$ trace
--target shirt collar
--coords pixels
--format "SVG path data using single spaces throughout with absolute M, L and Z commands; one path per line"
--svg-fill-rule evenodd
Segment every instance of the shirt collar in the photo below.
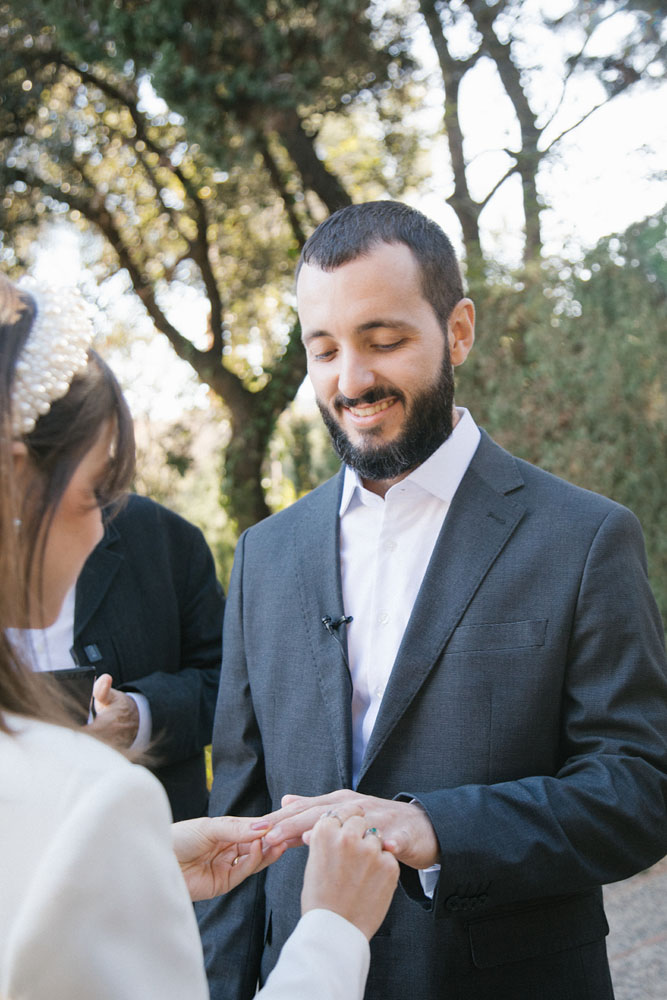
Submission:
M 412 482 L 447 504 L 451 502 L 479 444 L 481 433 L 467 408 L 457 407 L 459 419 L 450 437 L 424 462 L 409 474 L 402 482 Z M 355 496 L 367 493 L 357 472 L 346 465 L 339 515 L 344 516 Z

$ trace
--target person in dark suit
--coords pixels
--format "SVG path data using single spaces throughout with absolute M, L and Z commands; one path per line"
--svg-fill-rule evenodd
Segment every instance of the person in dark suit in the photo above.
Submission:
M 131 495 L 119 513 L 105 524 L 105 535 L 86 562 L 76 585 L 73 648 L 78 664 L 95 666 L 98 676 L 95 689 L 96 720 L 91 724 L 119 745 L 130 746 L 135 741 L 141 720 L 145 733 L 141 737 L 155 762 L 153 769 L 167 791 L 175 821 L 206 814 L 208 798 L 204 749 L 210 742 L 220 670 L 222 624 L 224 601 L 211 553 L 201 531 L 180 516 L 148 498 Z
M 304 246 L 297 283 L 299 317 L 316 399 L 344 465 L 339 475 L 279 514 L 247 530 L 238 543 L 225 618 L 223 672 L 213 738 L 214 781 L 209 812 L 254 815 L 264 810 L 265 844 L 299 843 L 322 813 L 356 805 L 400 862 L 402 887 L 374 941 L 366 1000 L 609 1000 L 613 995 L 605 948 L 607 928 L 600 886 L 651 865 L 667 851 L 667 672 L 661 622 L 649 587 L 641 530 L 633 514 L 610 500 L 577 488 L 508 454 L 478 428 L 469 412 L 454 405 L 452 368 L 464 362 L 474 337 L 474 305 L 464 296 L 457 263 L 446 234 L 420 213 L 397 203 L 379 202 L 345 208 L 324 222 Z M 305 851 L 297 846 L 255 882 L 199 909 L 212 1000 L 246 1000 L 265 979 L 296 921 Z

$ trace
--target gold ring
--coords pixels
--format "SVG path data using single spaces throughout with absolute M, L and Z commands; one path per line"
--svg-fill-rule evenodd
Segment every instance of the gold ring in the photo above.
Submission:
M 240 859 L 240 855 L 237 855 L 233 860 L 231 864 L 232 867 L 236 866 L 239 863 Z

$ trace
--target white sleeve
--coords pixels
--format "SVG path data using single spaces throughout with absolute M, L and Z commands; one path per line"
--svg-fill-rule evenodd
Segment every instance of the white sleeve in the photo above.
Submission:
M 208 993 L 199 938 L 192 906 L 171 846 L 170 814 L 167 799 L 159 783 L 143 767 L 123 766 L 112 769 L 77 796 L 70 813 L 56 829 L 44 831 L 45 852 L 34 860 L 33 872 L 5 945 L 6 962 L 2 983 L 10 997 L 34 1000 L 129 1000 L 207 1000 Z
M 417 870 L 422 889 L 426 897 L 432 900 L 433 898 L 439 877 L 441 868 L 441 864 L 437 864 L 424 869 Z
M 277 963 L 264 986 L 256 995 L 263 1000 L 362 1000 L 370 961 L 370 948 L 365 935 L 355 926 L 338 914 L 326 909 L 314 909 L 304 914 L 283 947 Z
M 137 733 L 130 749 L 137 752 L 146 750 L 150 743 L 152 735 L 152 715 L 148 698 L 144 695 L 138 692 L 124 692 L 136 703 L 139 714 L 139 723 Z

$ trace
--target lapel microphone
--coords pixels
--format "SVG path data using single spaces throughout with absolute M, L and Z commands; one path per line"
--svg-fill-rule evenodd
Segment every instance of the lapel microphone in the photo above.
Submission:
M 333 637 L 339 645 L 345 663 L 349 671 L 349 666 L 345 646 L 337 632 L 342 625 L 347 625 L 353 621 L 352 616 L 341 615 L 338 619 L 334 620 L 329 615 L 325 615 L 321 619 L 322 624 L 329 635 Z
M 324 627 L 329 634 L 335 637 L 335 632 L 340 626 L 350 624 L 353 620 L 352 616 L 346 616 L 342 615 L 341 617 L 334 621 L 330 615 L 324 615 L 321 620 Z

